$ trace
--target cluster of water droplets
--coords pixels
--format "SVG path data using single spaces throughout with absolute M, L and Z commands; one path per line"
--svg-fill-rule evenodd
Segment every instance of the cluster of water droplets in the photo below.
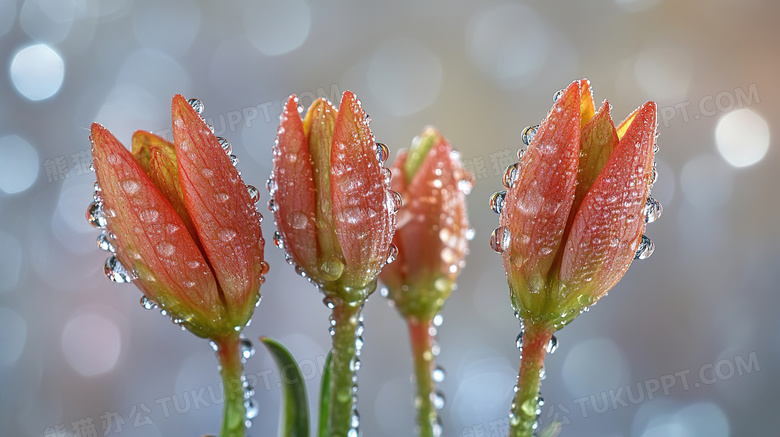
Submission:
M 116 248 L 117 236 L 108 229 L 108 218 L 104 208 L 104 203 L 99 185 L 95 181 L 94 186 L 93 200 L 88 207 L 86 213 L 86 220 L 94 227 L 101 230 L 101 234 L 97 238 L 96 242 L 99 249 L 111 253 L 111 255 L 104 264 L 104 273 L 111 281 L 119 283 L 127 283 L 137 278 L 137 274 L 125 268 L 122 264 L 116 257 Z M 90 169 L 94 172 L 94 166 L 90 164 Z
M 531 398 L 525 402 L 529 405 L 521 405 L 523 411 L 528 412 L 532 411 L 536 418 L 532 426 L 533 431 L 538 430 L 542 408 L 545 402 L 542 396 L 540 388 L 536 403 Z M 516 346 L 520 354 L 520 358 L 522 361 L 523 345 L 523 338 L 525 331 L 525 326 L 520 316 L 519 312 L 515 312 L 515 316 L 520 322 L 520 331 L 515 341 Z M 558 348 L 558 340 L 554 334 L 545 346 L 545 351 L 548 355 L 554 353 Z M 518 406 L 513 400 L 509 415 L 510 423 L 514 426 L 520 424 L 522 418 L 513 412 Z M 543 364 L 539 374 L 540 381 L 546 380 L 546 372 Z M 513 388 L 514 394 L 520 390 L 517 383 Z
M 259 407 L 254 399 L 255 389 L 246 377 L 243 371 L 240 378 L 243 394 L 243 402 L 245 409 L 244 425 L 247 429 L 252 427 L 253 423 L 253 419 L 257 417 L 259 413 Z M 242 368 L 246 361 L 254 355 L 256 351 L 254 346 L 250 340 L 241 333 L 240 338 L 239 350 L 241 357 Z M 210 340 L 209 344 L 217 356 L 219 362 L 219 345 L 215 342 Z M 222 370 L 220 365 L 218 370 Z
M 646 224 L 654 222 L 661 216 L 663 209 L 661 205 L 650 193 L 646 200 L 644 211 L 644 220 Z M 635 254 L 635 259 L 640 260 L 646 259 L 652 255 L 655 249 L 655 245 L 650 238 L 643 234 Z M 650 184 L 650 190 L 657 180 L 658 176 L 655 159 L 655 155 L 658 151 L 657 138 L 658 134 L 657 131 L 654 139 L 653 152 L 654 156 L 653 160 Z

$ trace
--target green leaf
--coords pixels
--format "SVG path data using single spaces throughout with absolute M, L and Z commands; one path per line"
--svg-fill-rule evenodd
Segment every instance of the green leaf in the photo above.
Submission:
M 307 394 L 305 382 L 300 369 L 293 356 L 281 343 L 267 337 L 259 337 L 269 351 L 280 369 L 280 373 L 283 385 L 282 404 L 279 435 L 283 437 L 309 437 L 309 414 Z
M 557 437 L 561 430 L 561 426 L 562 426 L 560 422 L 554 422 L 538 435 L 540 436 L 538 437 Z
M 323 368 L 321 385 L 320 400 L 319 423 L 319 430 L 318 437 L 327 437 L 329 410 L 330 392 L 331 370 L 332 351 L 330 351 L 327 356 Z

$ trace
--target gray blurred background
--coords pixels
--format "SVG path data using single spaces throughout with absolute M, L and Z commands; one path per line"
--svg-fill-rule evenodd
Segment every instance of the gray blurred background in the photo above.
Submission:
M 2 436 L 197 436 L 218 431 L 222 409 L 216 361 L 208 344 L 137 304 L 141 294 L 133 285 L 109 283 L 101 269 L 107 255 L 94 245 L 98 232 L 83 219 L 95 178 L 91 171 L 87 127 L 98 120 L 127 144 L 134 129 L 170 134 L 170 98 L 176 93 L 202 99 L 218 134 L 231 140 L 246 182 L 262 188 L 271 168 L 271 150 L 283 99 L 295 92 L 306 106 L 316 97 L 336 99 L 346 89 L 356 92 L 371 117 L 375 136 L 397 152 L 427 124 L 437 125 L 459 151 L 478 179 L 469 198 L 470 216 L 477 233 L 460 285 L 443 311 L 440 364 L 446 368 L 444 422 L 446 436 L 504 436 L 519 359 L 513 342 L 519 327 L 511 311 L 500 258 L 486 244 L 498 218 L 487 208 L 488 195 L 501 188 L 502 169 L 512 162 L 524 126 L 537 123 L 550 107 L 553 93 L 579 77 L 591 78 L 597 103 L 608 97 L 617 121 L 648 99 L 659 103 L 659 179 L 653 191 L 666 212 L 647 232 L 657 245 L 653 257 L 635 264 L 607 298 L 559 333 L 560 347 L 548 360 L 541 423 L 563 420 L 563 436 L 654 437 L 780 436 L 780 318 L 780 251 L 777 129 L 780 68 L 780 4 L 771 0 L 602 0 L 591 2 L 280 2 L 234 2 L 51 0 L 0 0 L 0 427 Z M 359 384 L 362 434 L 369 437 L 414 435 L 407 328 L 377 293 L 365 307 L 366 330 Z M 316 290 L 284 263 L 282 252 L 269 243 L 265 255 L 272 268 L 262 291 L 264 298 L 246 334 L 277 337 L 291 348 L 301 365 L 313 399 L 319 391 L 319 368 L 328 349 L 328 312 Z M 276 436 L 280 377 L 266 352 L 260 348 L 245 368 L 256 384 L 260 413 L 249 435 Z M 268 212 L 262 228 L 269 242 L 274 228 Z

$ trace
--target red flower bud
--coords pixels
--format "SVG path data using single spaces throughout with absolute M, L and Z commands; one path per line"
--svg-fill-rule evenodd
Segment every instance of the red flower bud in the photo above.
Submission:
M 349 302 L 363 301 L 375 288 L 377 275 L 387 261 L 395 225 L 395 214 L 400 205 L 400 196 L 389 189 L 385 176 L 388 171 L 381 166 L 388 153 L 384 145 L 375 142 L 367 117 L 355 95 L 348 91 L 343 94 L 339 110 L 325 99 L 317 99 L 309 109 L 304 120 L 300 117 L 296 96 L 290 97 L 282 114 L 274 154 L 274 169 L 268 184 L 272 197 L 268 208 L 273 212 L 278 231 L 274 237 L 275 243 L 286 250 L 297 271 L 319 285 L 326 294 L 334 294 Z
M 606 101 L 595 112 L 588 80 L 579 80 L 572 83 L 561 93 L 527 148 L 519 167 L 511 168 L 505 180 L 509 189 L 500 205 L 500 225 L 491 238 L 492 247 L 502 253 L 514 306 L 523 319 L 546 322 L 559 329 L 597 300 L 619 281 L 634 259 L 649 256 L 652 243 L 643 234 L 646 222 L 654 220 L 660 213 L 660 205 L 649 195 L 654 176 L 654 148 L 657 124 L 656 107 L 653 102 L 645 103 L 616 128 L 609 114 L 610 106 Z M 498 193 L 493 200 L 504 196 Z
M 388 288 L 389 296 L 403 315 L 428 320 L 439 312 L 445 300 L 449 295 L 462 268 L 468 251 L 468 243 L 474 232 L 468 223 L 465 197 L 474 182 L 474 176 L 463 167 L 458 154 L 452 150 L 450 143 L 434 128 L 429 127 L 414 141 L 411 150 L 400 152 L 393 165 L 393 178 L 390 186 L 403 195 L 403 205 L 398 214 L 398 225 L 393 241 L 398 249 L 397 261 L 382 270 L 381 279 Z
M 93 161 L 97 175 L 96 200 L 88 212 L 89 221 L 107 229 L 98 241 L 117 253 L 106 262 L 106 274 L 119 283 L 131 280 L 144 292 L 144 306 L 158 305 L 180 323 L 198 336 L 212 338 L 240 330 L 250 319 L 259 296 L 259 288 L 268 267 L 263 258 L 264 243 L 259 222 L 261 218 L 254 207 L 257 190 L 244 184 L 221 144 L 230 144 L 213 134 L 190 104 L 178 94 L 172 104 L 174 144 L 145 131 L 134 133 L 132 154 L 107 129 L 96 123 L 92 125 L 91 134 Z

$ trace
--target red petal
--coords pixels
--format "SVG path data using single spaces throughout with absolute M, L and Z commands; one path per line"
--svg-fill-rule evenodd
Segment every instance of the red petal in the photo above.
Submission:
M 645 227 L 644 216 L 645 202 L 649 192 L 653 158 L 653 145 L 657 124 L 656 105 L 649 101 L 636 111 L 631 124 L 607 163 L 583 201 L 580 209 L 575 217 L 565 249 L 560 275 L 561 284 L 569 290 L 570 297 L 586 294 L 594 301 L 614 286 L 630 266 Z
M 116 235 L 117 258 L 129 270 L 137 272 L 139 276 L 137 283 L 149 296 L 176 317 L 186 320 L 198 326 L 210 326 L 225 316 L 216 283 L 207 263 L 176 212 L 147 176 L 131 154 L 108 130 L 95 122 L 92 126 L 93 159 L 110 231 Z
M 343 95 L 335 126 L 331 154 L 331 192 L 336 231 L 346 264 L 344 281 L 347 286 L 364 287 L 377 276 L 387 257 L 395 226 L 395 213 L 388 209 L 390 195 L 384 184 L 380 164 L 376 155 L 376 145 L 361 105 L 353 93 L 346 91 Z
M 503 252 L 504 265 L 515 296 L 540 295 L 550 269 L 559 248 L 574 197 L 578 161 L 581 117 L 580 103 L 581 99 L 579 80 L 569 85 L 542 122 L 538 132 L 523 157 L 518 178 L 507 193 L 499 223 L 510 230 L 511 240 L 510 246 Z M 531 306 L 531 302 L 520 302 L 527 308 Z
M 468 244 L 465 236 L 468 226 L 465 202 L 465 194 L 459 190 L 458 185 L 463 176 L 463 170 L 460 162 L 451 158 L 452 147 L 442 135 L 430 127 L 422 136 L 434 136 L 434 141 L 407 189 L 400 217 L 410 215 L 409 221 L 397 230 L 395 239 L 400 241 L 405 250 L 407 277 L 410 284 L 432 283 L 437 277 L 445 276 L 454 281 L 467 252 Z
M 583 79 L 579 81 L 581 86 L 581 128 L 583 128 L 591 119 L 595 114 L 595 105 L 589 79 Z
M 277 137 L 279 150 L 274 157 L 274 179 L 278 187 L 273 198 L 278 208 L 274 214 L 279 231 L 284 237 L 285 248 L 295 261 L 309 272 L 317 271 L 317 238 L 315 224 L 315 196 L 313 174 L 307 141 L 298 109 L 298 99 L 294 95 L 289 98 L 281 117 L 281 122 Z
M 262 237 L 258 214 L 243 181 L 214 136 L 197 113 L 181 95 L 175 95 L 172 105 L 173 130 L 182 188 L 185 204 L 192 219 L 209 262 L 216 276 L 234 323 L 245 323 L 251 315 L 259 290 L 261 277 L 265 269 L 263 258 L 264 241 Z
M 580 139 L 580 157 L 575 200 L 572 209 L 572 219 L 588 191 L 606 164 L 619 141 L 610 114 L 610 106 L 606 99 L 594 117 L 582 128 Z

